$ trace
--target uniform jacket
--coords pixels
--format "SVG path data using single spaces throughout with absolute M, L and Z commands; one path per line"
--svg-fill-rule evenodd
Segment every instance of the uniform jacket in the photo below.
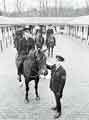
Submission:
M 65 83 L 66 79 L 66 73 L 65 69 L 61 66 L 60 67 L 56 69 L 56 65 L 55 64 L 51 66 L 49 65 L 47 65 L 47 67 L 50 71 L 51 69 L 51 77 L 50 84 L 50 88 L 55 94 L 58 93 L 59 93 L 60 97 L 62 97 L 62 94 Z
M 19 54 L 26 54 L 27 52 L 27 42 L 25 38 L 21 38 L 23 39 L 19 40 Z
M 35 42 L 33 38 L 29 37 L 27 41 L 27 45 L 28 51 L 29 53 L 29 50 L 32 50 L 30 49 L 35 48 Z
M 44 38 L 41 36 L 39 39 L 35 38 L 35 43 L 37 48 L 42 48 L 42 47 L 44 43 Z

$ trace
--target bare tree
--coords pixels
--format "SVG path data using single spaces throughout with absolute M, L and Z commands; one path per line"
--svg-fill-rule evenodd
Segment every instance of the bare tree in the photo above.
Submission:
M 42 5 L 42 1 L 40 0 L 40 17 L 41 15 Z
M 45 5 L 43 0 L 42 5 L 42 14 L 44 17 L 45 13 Z
M 58 12 L 61 17 L 63 13 L 62 3 L 62 0 L 59 0 L 59 11 Z
M 86 7 L 88 12 L 89 12 L 89 0 L 85 0 Z
M 55 15 L 57 16 L 58 15 L 57 8 L 57 3 L 58 5 L 57 0 L 55 0 Z
M 17 11 L 21 13 L 24 7 L 23 0 L 16 0 L 16 5 Z
M 3 0 L 3 2 L 4 12 L 6 12 L 6 0 Z
M 47 17 L 49 13 L 48 6 L 48 1 L 46 0 L 46 13 Z

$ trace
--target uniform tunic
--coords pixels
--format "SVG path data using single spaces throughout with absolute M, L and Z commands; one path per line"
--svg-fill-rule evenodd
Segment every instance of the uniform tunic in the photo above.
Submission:
M 51 70 L 51 77 L 50 84 L 50 88 L 55 94 L 59 94 L 61 98 L 62 96 L 63 89 L 66 81 L 66 73 L 65 69 L 61 66 L 60 65 L 57 69 L 55 64 L 51 66 L 49 65 L 47 65 L 47 68 Z

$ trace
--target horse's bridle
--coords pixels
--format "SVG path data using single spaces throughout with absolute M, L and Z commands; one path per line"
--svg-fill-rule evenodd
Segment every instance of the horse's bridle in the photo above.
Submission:
M 38 63 L 36 52 L 35 50 L 34 55 L 35 61 Z M 43 57 L 43 54 L 39 61 L 39 63 L 42 61 Z M 38 51 L 37 50 L 37 52 L 38 52 Z
M 37 74 L 33 76 L 34 75 L 30 76 L 32 78 L 40 76 L 38 75 L 40 74 L 36 71 L 32 69 L 32 73 L 33 72 Z M 34 51 L 34 55 L 35 61 L 38 65 L 37 54 L 36 56 L 36 51 Z
M 35 61 L 38 65 L 37 54 L 36 56 L 36 51 L 34 51 L 34 55 Z M 32 76 L 30 77 L 38 77 L 40 75 L 37 71 L 33 70 L 31 71 L 37 74 L 38 75 Z M 43 59 L 43 55 L 41 60 L 40 58 L 40 61 L 39 62 Z

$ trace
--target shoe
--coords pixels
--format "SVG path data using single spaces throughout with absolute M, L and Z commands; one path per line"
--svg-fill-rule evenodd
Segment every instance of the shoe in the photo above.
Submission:
M 61 116 L 61 112 L 57 112 L 55 116 L 53 117 L 56 119 L 57 119 Z
M 51 109 L 55 111 L 57 110 L 57 107 L 52 107 Z

